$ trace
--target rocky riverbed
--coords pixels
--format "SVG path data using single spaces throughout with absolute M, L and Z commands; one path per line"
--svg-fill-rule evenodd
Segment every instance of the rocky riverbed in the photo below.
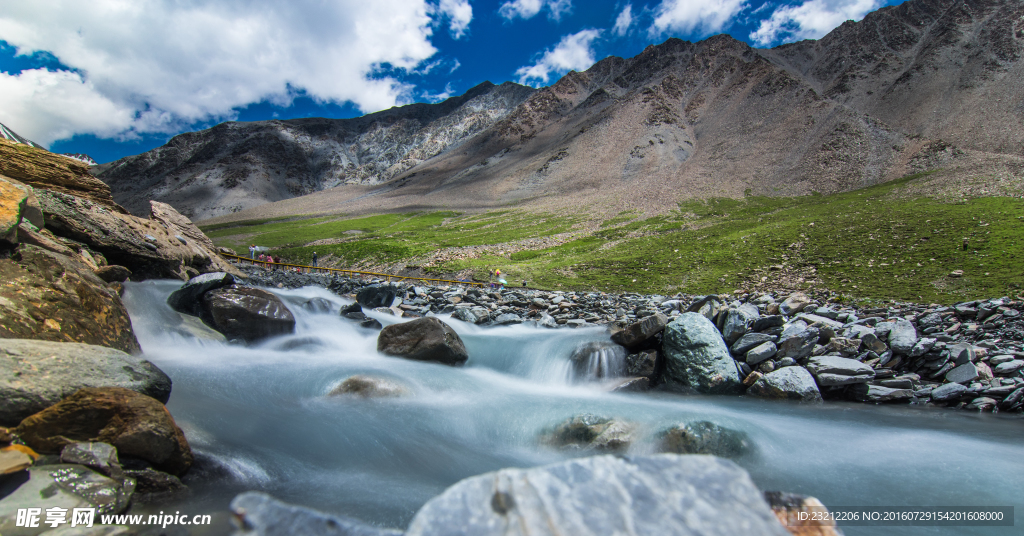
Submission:
M 621 378 L 620 388 L 632 390 L 660 389 L 704 393 L 723 392 L 811 401 L 843 399 L 869 403 L 908 404 L 982 411 L 1021 412 L 1024 407 L 1024 301 L 1007 298 L 975 300 L 947 306 L 900 303 L 869 307 L 838 303 L 831 296 L 801 293 L 676 296 L 563 292 L 507 288 L 503 290 L 456 285 L 435 286 L 279 270 L 239 264 L 251 284 L 281 289 L 318 285 L 344 297 L 374 296 L 360 300 L 366 306 L 404 317 L 444 315 L 469 323 L 492 326 L 531 322 L 554 329 L 606 325 L 609 330 L 609 346 L 618 345 L 625 357 L 615 370 L 602 371 L 595 379 Z M 702 356 L 699 366 L 687 357 L 697 348 Z

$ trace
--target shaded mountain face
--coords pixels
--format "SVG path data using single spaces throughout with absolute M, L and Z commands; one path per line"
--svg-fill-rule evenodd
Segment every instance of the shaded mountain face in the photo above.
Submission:
M 1024 3 L 991 1 L 914 0 L 870 14 L 862 22 L 844 24 L 825 37 L 761 51 L 722 34 L 695 44 L 673 38 L 630 59 L 608 57 L 584 72 L 571 72 L 552 86 L 535 91 L 513 84 L 478 86 L 465 95 L 436 105 L 413 105 L 349 120 L 317 119 L 223 124 L 205 131 L 181 135 L 157 150 L 118 161 L 100 177 L 111 185 L 116 199 L 133 211 L 133 199 L 162 200 L 199 220 L 273 201 L 286 200 L 235 215 L 243 217 L 302 212 L 362 212 L 408 208 L 478 209 L 526 204 L 546 209 L 588 211 L 671 210 L 680 199 L 693 197 L 827 193 L 866 186 L 958 159 L 982 158 L 1021 173 L 1024 112 L 1020 55 L 1024 38 Z
M 390 109 L 354 119 L 313 118 L 245 123 L 228 122 L 206 130 L 182 134 L 157 149 L 111 163 L 102 169 L 99 177 L 112 186 L 115 198 L 123 200 L 128 211 L 148 212 L 148 199 L 162 200 L 197 220 L 344 185 L 383 183 L 496 123 L 533 92 L 531 88 L 510 83 L 497 86 L 487 82 L 473 88 L 465 94 L 437 104 L 416 104 Z

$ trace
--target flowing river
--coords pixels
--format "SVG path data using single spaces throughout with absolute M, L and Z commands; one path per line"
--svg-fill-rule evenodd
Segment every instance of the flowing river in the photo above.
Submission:
M 654 453 L 657 433 L 671 425 L 704 419 L 748 434 L 755 451 L 737 460 L 762 490 L 779 490 L 815 496 L 828 506 L 946 505 L 1014 506 L 1019 516 L 1024 510 L 1024 421 L 1020 417 L 923 408 L 834 403 L 816 406 L 729 396 L 683 396 L 665 393 L 607 393 L 597 386 L 571 383 L 569 356 L 579 343 L 609 339 L 604 329 L 554 330 L 524 326 L 484 328 L 444 318 L 463 338 L 471 359 L 462 369 L 383 356 L 376 352 L 376 334 L 338 316 L 338 308 L 350 303 L 322 288 L 275 291 L 296 315 L 296 333 L 249 347 L 200 340 L 179 333 L 177 316 L 164 302 L 180 281 L 128 282 L 125 302 L 146 357 L 174 379 L 168 407 L 200 460 L 187 481 L 195 493 L 181 504 L 159 507 L 190 514 L 224 511 L 237 492 L 263 490 L 282 500 L 356 518 L 381 526 L 404 528 L 422 504 L 462 478 L 502 468 L 537 466 L 584 454 L 554 450 L 537 444 L 538 433 L 580 412 L 634 421 L 640 430 L 629 454 Z M 325 397 L 334 386 L 355 373 L 390 377 L 410 387 L 413 394 L 401 398 L 371 399 Z M 1012 527 L 844 527 L 845 534 L 1020 534 Z M 335 304 L 330 314 L 306 311 L 300 304 L 317 296 Z M 386 325 L 400 319 L 369 312 Z

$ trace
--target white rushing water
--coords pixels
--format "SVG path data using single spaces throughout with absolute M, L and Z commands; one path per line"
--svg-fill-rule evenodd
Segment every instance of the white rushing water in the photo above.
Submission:
M 506 467 L 528 467 L 559 461 L 575 455 L 538 445 L 538 433 L 576 414 L 585 412 L 637 422 L 640 432 L 629 454 L 654 453 L 656 433 L 672 425 L 704 419 L 748 434 L 756 451 L 735 461 L 748 470 L 758 487 L 816 496 L 826 505 L 866 506 L 939 505 L 1012 505 L 1024 513 L 1024 421 L 1018 417 L 921 408 L 834 403 L 818 406 L 726 396 L 706 397 L 661 393 L 615 394 L 572 381 L 570 355 L 580 343 L 609 340 L 604 329 L 552 330 L 523 326 L 484 328 L 445 318 L 464 340 L 471 359 L 459 368 L 383 356 L 376 352 L 376 334 L 338 316 L 339 308 L 350 303 L 320 288 L 277 291 L 297 317 L 296 333 L 249 347 L 196 340 L 173 329 L 178 317 L 164 303 L 180 281 L 128 282 L 125 300 L 145 356 L 173 378 L 173 391 L 168 406 L 200 460 L 187 480 L 196 493 L 178 507 L 182 512 L 223 511 L 238 491 L 263 490 L 282 500 L 356 518 L 382 526 L 403 528 L 422 504 L 462 478 Z M 334 386 L 353 374 L 375 374 L 395 379 L 413 389 L 410 396 L 375 400 L 324 397 Z M 1012 527 L 849 527 L 845 534 L 1020 534 Z M 313 314 L 299 305 L 317 296 L 335 304 L 330 314 Z M 399 319 L 369 313 L 386 325 Z

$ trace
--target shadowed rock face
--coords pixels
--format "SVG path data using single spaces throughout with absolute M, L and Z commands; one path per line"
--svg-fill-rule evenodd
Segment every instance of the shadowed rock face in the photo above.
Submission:
M 453 366 L 460 366 L 468 360 L 468 355 L 463 342 L 456 332 L 448 325 L 434 317 L 427 317 L 404 323 L 390 325 L 384 328 L 378 337 L 377 350 L 385 354 L 420 361 L 431 361 Z
M 115 198 L 137 213 L 146 209 L 131 200 L 153 198 L 173 204 L 189 216 L 203 219 L 307 194 L 317 195 L 280 203 L 277 215 L 340 210 L 354 212 L 406 207 L 487 208 L 522 202 L 546 208 L 673 209 L 678 198 L 693 197 L 827 193 L 859 188 L 952 162 L 1019 167 L 1024 117 L 1017 95 L 1022 84 L 1020 21 L 1024 11 L 1020 3 L 989 0 L 913 0 L 869 14 L 862 22 L 847 22 L 822 39 L 758 50 L 723 34 L 695 44 L 672 38 L 629 59 L 608 57 L 583 72 L 571 72 L 552 86 L 533 91 L 516 85 L 479 86 L 448 105 L 414 105 L 350 120 L 317 119 L 223 124 L 204 131 L 181 135 L 155 151 L 117 161 L 100 176 L 112 186 Z M 237 217 L 266 217 L 266 209 Z
M 230 339 L 240 339 L 250 343 L 270 337 L 294 332 L 295 322 L 294 316 L 277 296 L 265 290 L 231 285 L 231 286 L 212 290 L 202 295 L 203 318 L 207 323 Z

